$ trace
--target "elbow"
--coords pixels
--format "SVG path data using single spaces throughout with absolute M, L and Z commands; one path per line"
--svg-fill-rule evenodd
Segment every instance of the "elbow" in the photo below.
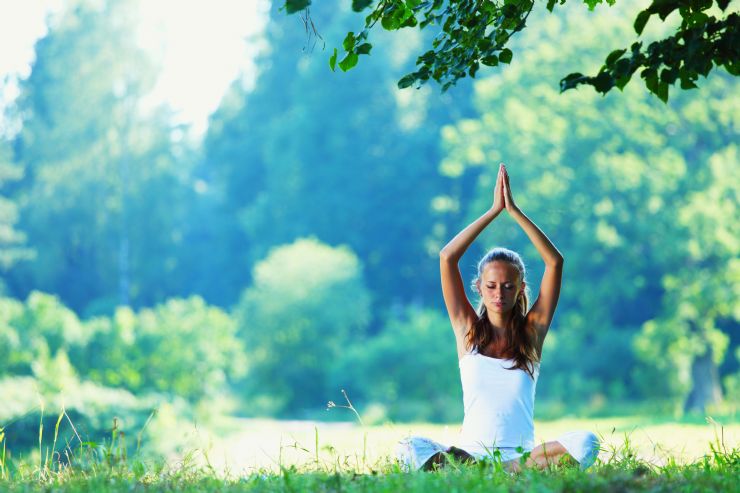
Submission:
M 548 263 L 550 267 L 551 266 L 555 268 L 562 269 L 564 262 L 564 257 L 558 252 L 554 257 L 555 258 L 551 259 Z
M 449 262 L 454 261 L 456 260 L 453 254 L 447 248 L 443 248 L 439 253 L 440 262 L 445 262 L 445 263 Z
M 554 252 L 550 252 L 544 259 L 546 267 L 551 268 L 562 269 L 564 262 L 564 258 L 562 254 L 561 254 L 556 248 Z

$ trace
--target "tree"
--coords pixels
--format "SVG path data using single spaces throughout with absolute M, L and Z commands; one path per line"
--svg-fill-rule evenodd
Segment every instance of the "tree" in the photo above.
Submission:
M 671 387 L 678 388 L 678 395 L 686 395 L 684 411 L 704 413 L 707 407 L 722 402 L 722 391 L 718 370 L 727 351 L 729 336 L 721 330 L 721 326 L 736 327 L 740 322 L 740 309 L 737 305 L 740 294 L 740 228 L 735 218 L 740 214 L 740 175 L 737 170 L 738 146 L 732 145 L 709 157 L 706 188 L 690 193 L 677 213 L 679 224 L 689 232 L 688 252 L 685 261 L 663 276 L 663 281 L 666 292 L 662 312 L 658 318 L 647 322 L 635 342 L 639 356 L 649 365 L 660 359 L 658 376 Z
M 116 305 L 152 303 L 169 294 L 179 294 L 183 282 L 179 275 L 178 248 L 183 238 L 187 200 L 191 195 L 186 160 L 176 161 L 169 112 L 165 107 L 142 108 L 140 102 L 153 86 L 157 76 L 152 64 L 135 42 L 135 0 L 122 2 L 78 0 L 50 20 L 49 33 L 35 44 L 35 57 L 29 77 L 21 82 L 16 113 L 23 127 L 13 140 L 14 161 L 22 165 L 26 174 L 15 187 L 14 197 L 20 208 L 20 228 L 28 235 L 28 244 L 44 254 L 16 266 L 8 277 L 15 296 L 24 296 L 33 288 L 58 294 L 73 310 L 111 313 Z
M 348 345 L 364 335 L 370 316 L 370 295 L 364 284 L 361 262 L 347 247 L 331 247 L 312 239 L 300 239 L 291 244 L 274 248 L 265 259 L 255 265 L 252 285 L 244 291 L 235 313 L 240 333 L 247 350 L 248 368 L 244 386 L 251 414 L 259 414 L 300 416 L 302 412 L 323 409 L 330 395 L 329 380 L 331 369 Z
M 0 139 L 0 188 L 4 193 L 0 198 L 0 272 L 6 273 L 17 261 L 32 259 L 34 251 L 26 246 L 26 235 L 17 229 L 18 217 L 18 204 L 13 200 L 6 196 L 7 184 L 16 182 L 23 177 L 23 170 L 20 165 L 12 161 L 12 153 L 6 141 Z M 5 288 L 2 279 L 0 279 L 0 295 Z
M 406 46 L 421 42 L 416 32 L 378 44 L 372 60 L 344 78 L 335 78 L 315 56 L 295 56 L 307 41 L 304 32 L 293 29 L 298 19 L 280 16 L 276 4 L 267 27 L 267 47 L 258 61 L 258 76 L 253 90 L 236 83 L 211 120 L 206 138 L 202 173 L 218 201 L 217 219 L 208 224 L 223 254 L 211 256 L 215 271 L 223 272 L 222 296 L 238 292 L 249 282 L 249 266 L 265 256 L 269 248 L 311 235 L 330 245 L 346 244 L 362 259 L 369 288 L 376 294 L 374 301 L 382 307 L 427 299 L 438 293 L 436 250 L 430 239 L 439 219 L 428 213 L 436 197 L 443 194 L 449 180 L 439 175 L 432 164 L 440 160 L 439 128 L 470 112 L 466 92 L 455 99 L 426 90 L 400 94 L 394 87 L 393 67 L 405 63 Z M 337 39 L 349 26 L 351 14 L 338 8 L 340 0 L 315 8 L 313 16 L 326 27 L 325 40 Z
M 391 31 L 408 28 L 435 26 L 439 29 L 429 49 L 416 59 L 417 70 L 403 77 L 397 84 L 401 88 L 423 84 L 431 78 L 441 84 L 444 91 L 466 76 L 475 77 L 480 67 L 511 63 L 513 51 L 508 47 L 512 36 L 525 28 L 534 4 L 534 0 L 516 0 L 501 2 L 484 0 L 352 0 L 352 8 L 357 12 L 370 11 L 359 34 L 348 33 L 342 45 L 345 55 L 338 65 L 345 71 L 357 64 L 360 55 L 369 54 L 372 46 L 368 39 L 370 30 L 379 22 L 384 29 Z M 715 67 L 723 67 L 734 76 L 740 75 L 740 15 L 727 9 L 731 0 L 653 0 L 650 6 L 639 13 L 634 20 L 634 31 L 640 36 L 651 17 L 657 16 L 664 21 L 673 12 L 679 12 L 681 22 L 672 35 L 644 46 L 642 41 L 636 41 L 628 48 L 616 49 L 609 54 L 597 75 L 591 77 L 572 72 L 559 82 L 563 91 L 585 84 L 605 94 L 614 87 L 623 88 L 638 69 L 647 89 L 665 102 L 668 98 L 669 86 L 680 80 L 681 89 L 695 88 L 699 74 L 705 77 Z M 311 0 L 285 0 L 284 7 L 288 13 L 303 12 L 308 17 Z M 550 11 L 566 0 L 548 0 L 546 8 Z M 591 11 L 603 0 L 584 0 Z M 336 48 L 330 62 L 333 69 L 337 56 Z M 616 0 L 606 0 L 612 6 Z

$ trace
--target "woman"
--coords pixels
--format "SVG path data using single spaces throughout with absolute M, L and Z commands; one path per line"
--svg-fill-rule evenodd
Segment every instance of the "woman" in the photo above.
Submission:
M 486 458 L 499 459 L 513 472 L 528 466 L 544 468 L 551 464 L 575 460 L 583 468 L 590 466 L 598 456 L 599 441 L 591 432 L 570 432 L 553 441 L 534 447 L 533 407 L 542 347 L 556 308 L 562 280 L 563 257 L 541 230 L 518 209 L 513 199 L 505 166 L 501 163 L 495 187 L 492 207 L 449 242 L 440 253 L 440 266 L 443 296 L 455 337 L 463 390 L 465 416 L 460 435 L 454 446 L 447 447 L 422 437 L 411 437 L 400 442 L 399 457 L 408 469 L 429 469 L 442 464 L 451 456 L 459 460 L 473 461 Z M 457 263 L 473 241 L 503 210 L 507 211 L 528 236 L 545 263 L 539 295 L 529 311 L 524 266 L 519 254 L 501 247 L 489 251 L 479 263 L 474 286 L 481 299 L 479 310 L 473 308 L 467 298 Z

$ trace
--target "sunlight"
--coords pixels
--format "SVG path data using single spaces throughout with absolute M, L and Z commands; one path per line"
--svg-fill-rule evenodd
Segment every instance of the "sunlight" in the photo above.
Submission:
M 208 2 L 200 0 L 160 0 L 156 2 L 142 2 L 140 11 L 143 22 L 140 38 L 143 46 L 155 53 L 163 51 L 162 73 L 152 96 L 156 100 L 169 102 L 178 112 L 178 121 L 192 123 L 194 134 L 201 135 L 205 129 L 208 115 L 216 109 L 225 91 L 234 79 L 243 74 L 246 83 L 250 82 L 254 69 L 253 59 L 258 49 L 259 35 L 266 20 L 269 4 L 267 0 L 215 0 Z
M 139 3 L 140 30 L 137 37 L 143 47 L 162 63 L 160 77 L 151 97 L 151 103 L 168 102 L 176 112 L 178 122 L 191 124 L 194 135 L 200 135 L 205 131 L 208 115 L 215 110 L 228 86 L 241 75 L 247 85 L 253 79 L 254 69 L 253 59 L 259 48 L 259 36 L 265 23 L 270 4 L 269 0 L 214 0 L 207 2 L 200 0 L 160 0 Z M 47 14 L 60 10 L 67 3 L 60 0 L 30 0 L 23 2 L 0 1 L 0 81 L 10 74 L 17 74 L 21 77 L 28 76 L 34 55 L 33 44 L 48 31 L 44 21 Z M 13 100 L 18 94 L 16 84 L 2 84 L 0 91 L 0 107 Z

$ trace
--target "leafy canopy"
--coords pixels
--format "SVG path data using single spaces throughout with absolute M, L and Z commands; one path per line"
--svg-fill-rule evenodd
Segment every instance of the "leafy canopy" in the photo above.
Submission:
M 430 47 L 416 59 L 417 70 L 402 77 L 398 82 L 398 88 L 423 85 L 431 78 L 441 84 L 444 92 L 465 76 L 474 77 L 482 65 L 491 66 L 510 63 L 514 52 L 507 46 L 513 34 L 524 29 L 535 0 L 352 0 L 352 7 L 355 12 L 369 11 L 360 34 L 349 32 L 343 42 L 344 55 L 338 64 L 344 72 L 358 64 L 359 56 L 371 53 L 372 45 L 368 40 L 369 33 L 379 21 L 383 29 L 393 31 L 408 27 L 422 29 L 434 25 L 440 30 L 432 39 Z M 590 76 L 572 72 L 560 80 L 560 87 L 562 92 L 585 83 L 604 95 L 616 86 L 621 90 L 638 70 L 648 89 L 666 103 L 670 86 L 679 80 L 681 89 L 694 89 L 699 75 L 706 76 L 715 67 L 723 66 L 733 76 L 740 74 L 740 39 L 738 35 L 740 15 L 727 9 L 731 0 L 653 0 L 650 6 L 638 14 L 634 22 L 634 30 L 639 37 L 653 15 L 664 21 L 672 12 L 678 12 L 682 19 L 680 25 L 672 35 L 644 46 L 642 41 L 635 41 L 630 47 L 612 50 L 597 74 Z M 284 7 L 287 13 L 304 12 L 309 17 L 311 0 L 285 0 Z M 556 4 L 564 4 L 566 0 L 547 0 L 547 9 L 552 12 Z M 335 48 L 329 62 L 333 71 L 337 66 L 338 52 Z M 604 0 L 583 0 L 592 9 Z M 612 6 L 616 0 L 606 0 Z

